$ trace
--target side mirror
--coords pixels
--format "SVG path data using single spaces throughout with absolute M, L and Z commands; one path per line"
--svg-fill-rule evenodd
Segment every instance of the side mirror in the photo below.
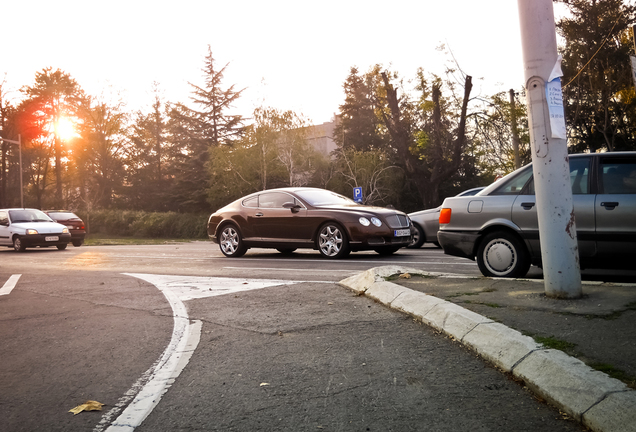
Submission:
M 288 209 L 289 209 L 293 212 L 291 213 L 295 213 L 299 212 L 302 207 L 299 205 L 292 202 L 286 202 L 288 203 L 284 203 L 282 207 Z

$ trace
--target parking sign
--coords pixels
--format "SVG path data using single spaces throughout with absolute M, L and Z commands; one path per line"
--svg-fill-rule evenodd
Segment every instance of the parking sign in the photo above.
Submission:
M 355 202 L 358 203 L 362 203 L 363 201 L 363 196 L 362 187 L 354 187 L 353 192 L 353 197 Z

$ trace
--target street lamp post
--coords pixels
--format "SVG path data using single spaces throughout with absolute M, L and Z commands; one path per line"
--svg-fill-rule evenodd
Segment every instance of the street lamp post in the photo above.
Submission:
M 20 176 L 19 174 L 20 182 L 20 190 L 21 208 L 24 208 L 23 195 L 23 183 L 22 174 L 23 176 L 22 167 L 21 142 L 21 136 L 19 133 L 18 137 L 18 141 L 11 140 L 4 138 L 0 137 L 0 141 L 8 142 L 9 143 L 13 144 L 17 144 L 19 149 L 19 160 Z

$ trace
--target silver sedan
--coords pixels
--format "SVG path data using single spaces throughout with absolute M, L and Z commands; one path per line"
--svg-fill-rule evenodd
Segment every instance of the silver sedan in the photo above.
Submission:
M 438 241 L 446 254 L 477 260 L 481 273 L 486 276 L 503 277 L 524 277 L 532 264 L 541 266 L 541 255 L 532 166 L 527 165 L 488 187 L 475 197 L 459 197 L 447 198 L 442 205 Z M 570 155 L 569 162 L 580 264 L 582 268 L 633 268 L 636 256 L 636 152 L 613 152 L 609 153 Z

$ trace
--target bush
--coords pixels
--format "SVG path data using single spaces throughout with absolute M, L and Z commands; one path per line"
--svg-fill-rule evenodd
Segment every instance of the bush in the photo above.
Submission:
M 87 228 L 87 233 L 123 237 L 158 238 L 193 239 L 207 239 L 207 225 L 208 215 L 202 214 L 185 214 L 173 212 L 160 213 L 156 212 L 117 210 L 97 210 L 88 214 L 78 213 L 79 217 L 83 219 Z

